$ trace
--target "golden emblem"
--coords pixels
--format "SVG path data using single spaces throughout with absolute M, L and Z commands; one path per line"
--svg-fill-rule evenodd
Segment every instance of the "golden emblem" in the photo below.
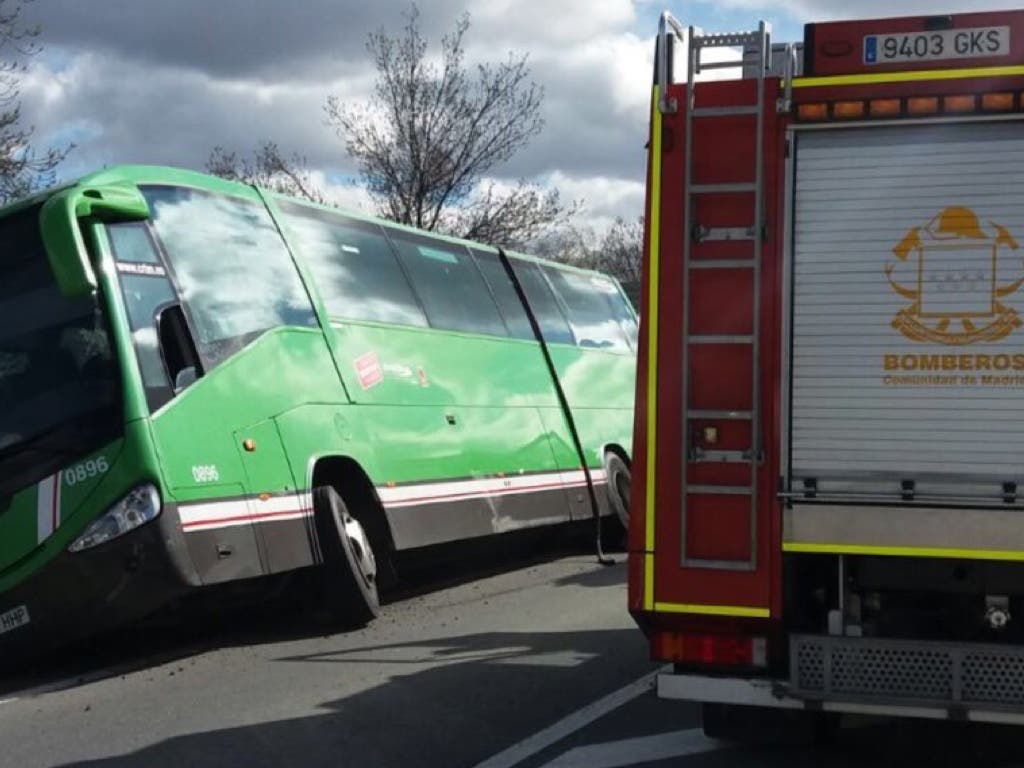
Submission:
M 958 345 L 998 341 L 1024 324 L 1017 312 L 1000 301 L 1016 292 L 1024 283 L 1024 277 L 1005 285 L 998 284 L 998 261 L 1001 250 L 1017 250 L 1019 245 L 1006 228 L 989 221 L 990 232 L 983 229 L 976 214 L 967 207 L 948 207 L 925 226 L 912 228 L 892 250 L 900 262 L 917 267 L 917 288 L 901 285 L 892 277 L 896 264 L 885 264 L 885 275 L 894 291 L 913 303 L 898 312 L 891 326 L 913 341 Z

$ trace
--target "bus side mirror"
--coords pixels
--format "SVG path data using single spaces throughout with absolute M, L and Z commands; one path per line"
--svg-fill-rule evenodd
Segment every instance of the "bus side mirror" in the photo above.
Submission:
M 195 382 L 202 374 L 201 363 L 181 304 L 173 303 L 162 307 L 156 317 L 156 325 L 159 348 L 175 396 Z
M 90 217 L 112 222 L 144 220 L 150 217 L 149 205 L 137 187 L 127 182 L 83 187 L 74 187 L 57 192 L 43 205 L 40 215 L 41 234 L 51 268 L 61 292 L 68 297 L 87 295 L 97 287 L 96 277 L 79 226 L 79 219 Z

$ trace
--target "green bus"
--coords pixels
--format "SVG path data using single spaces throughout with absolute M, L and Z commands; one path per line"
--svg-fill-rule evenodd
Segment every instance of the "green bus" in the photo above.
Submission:
M 378 612 L 378 577 L 401 552 L 592 516 L 593 489 L 601 515 L 627 517 L 637 317 L 617 282 L 604 276 L 319 206 L 202 174 L 161 167 L 119 166 L 0 210 L 0 658 L 85 634 L 156 611 L 173 599 L 216 585 L 320 566 L 330 609 L 352 623 L 365 623 Z

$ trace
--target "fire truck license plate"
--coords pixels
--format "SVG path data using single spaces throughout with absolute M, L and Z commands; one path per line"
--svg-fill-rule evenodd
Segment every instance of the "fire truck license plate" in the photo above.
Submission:
M 1010 54 L 1010 28 L 1006 26 L 943 30 L 917 33 L 867 35 L 864 39 L 864 64 L 880 64 L 938 60 L 976 58 L 1003 56 Z

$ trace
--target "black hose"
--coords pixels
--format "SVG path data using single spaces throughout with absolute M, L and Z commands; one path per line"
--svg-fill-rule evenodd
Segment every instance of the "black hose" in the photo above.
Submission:
M 512 283 L 526 314 L 535 338 L 539 345 L 555 390 L 561 410 L 566 421 L 580 464 L 583 468 L 595 529 L 595 545 L 597 561 L 602 565 L 608 566 L 615 565 L 617 561 L 604 555 L 602 544 L 600 513 L 591 473 L 587 463 L 586 457 L 570 407 L 548 347 L 538 321 L 521 283 L 504 249 L 499 247 L 498 252 L 499 258 Z

